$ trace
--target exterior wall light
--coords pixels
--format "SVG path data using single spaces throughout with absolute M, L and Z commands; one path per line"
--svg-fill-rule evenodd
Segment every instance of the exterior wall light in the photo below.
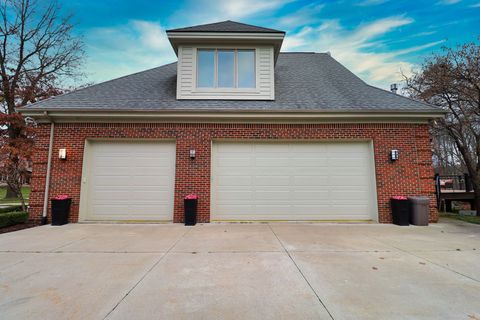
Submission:
M 66 155 L 66 150 L 65 148 L 61 148 L 60 150 L 59 148 L 59 159 L 64 160 L 66 160 L 67 154 Z
M 189 153 L 190 159 L 193 159 L 191 160 L 195 159 L 196 155 L 196 153 L 195 149 L 190 149 Z
M 391 150 L 390 153 L 390 159 L 391 161 L 395 161 L 399 159 L 399 151 L 394 149 L 395 150 Z

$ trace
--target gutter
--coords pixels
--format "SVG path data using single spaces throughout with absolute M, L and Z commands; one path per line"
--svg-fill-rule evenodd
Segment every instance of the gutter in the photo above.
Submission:
M 47 168 L 45 185 L 44 198 L 43 208 L 42 215 L 41 224 L 44 225 L 47 223 L 48 205 L 49 188 L 50 184 L 51 169 L 52 155 L 53 150 L 54 130 L 55 124 L 54 122 L 49 116 L 47 111 L 44 111 L 44 116 L 49 119 L 51 124 L 50 128 L 49 145 L 48 153 Z

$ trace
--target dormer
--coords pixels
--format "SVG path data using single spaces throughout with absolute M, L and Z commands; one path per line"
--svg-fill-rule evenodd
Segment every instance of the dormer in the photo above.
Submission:
M 274 68 L 286 32 L 230 21 L 214 23 L 177 29 L 167 30 L 168 37 L 178 58 L 177 83 L 177 99 L 244 100 L 275 100 L 274 75 Z

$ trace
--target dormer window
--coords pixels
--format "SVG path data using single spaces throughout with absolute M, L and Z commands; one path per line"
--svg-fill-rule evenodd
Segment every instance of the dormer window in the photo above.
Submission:
M 209 88 L 231 89 L 232 88 L 247 89 L 256 88 L 255 55 L 255 49 L 203 49 L 199 48 L 197 51 L 197 77 L 196 81 L 198 89 Z
M 285 34 L 283 31 L 249 25 L 231 21 L 167 30 L 168 38 L 178 57 L 177 72 L 176 95 L 177 99 L 220 100 L 275 100 L 275 66 Z

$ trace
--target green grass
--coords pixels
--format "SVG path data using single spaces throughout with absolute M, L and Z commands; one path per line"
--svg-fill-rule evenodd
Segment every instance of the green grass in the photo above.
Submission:
M 13 198 L 5 199 L 7 188 L 8 187 L 2 186 L 4 187 L 0 187 L 0 204 L 10 203 L 15 204 L 20 203 L 19 199 L 15 198 Z M 24 186 L 26 187 L 22 187 L 22 192 L 23 196 L 27 203 L 28 203 L 28 201 L 30 193 L 30 187 L 28 186 Z
M 480 216 L 465 216 L 457 214 L 451 213 L 442 212 L 441 214 L 440 212 L 440 217 L 445 218 L 449 218 L 458 220 L 470 223 L 476 224 L 480 224 Z

